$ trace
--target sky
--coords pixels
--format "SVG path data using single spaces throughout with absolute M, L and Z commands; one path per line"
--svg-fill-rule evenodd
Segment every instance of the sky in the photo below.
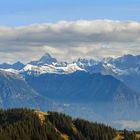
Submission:
M 56 22 L 60 20 L 76 20 L 83 19 L 87 20 L 100 19 L 124 20 L 133 20 L 138 21 L 140 20 L 139 15 L 140 17 L 140 1 L 138 0 L 115 0 L 117 1 L 109 0 L 26 0 L 22 1 L 16 0 L 0 0 L 0 24 L 4 25 L 15 26 L 27 25 L 31 24 L 40 23 L 52 22 Z
M 115 1 L 111 0 L 25 0 L 21 1 L 17 0 L 0 0 L 0 62 L 14 62 L 20 60 L 24 62 L 28 62 L 29 60 L 38 58 L 46 52 L 50 53 L 54 56 L 61 60 L 65 59 L 71 61 L 80 57 L 93 58 L 110 57 L 114 57 L 129 53 L 136 54 L 140 54 L 140 45 L 139 47 L 140 39 L 139 40 L 140 32 L 140 0 L 119 0 Z

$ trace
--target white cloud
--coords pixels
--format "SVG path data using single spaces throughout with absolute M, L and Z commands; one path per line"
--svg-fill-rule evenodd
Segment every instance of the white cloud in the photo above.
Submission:
M 99 58 L 101 57 L 116 56 L 128 53 L 136 54 L 140 54 L 140 23 L 133 21 L 125 21 L 127 22 L 122 21 L 102 20 L 94 20 L 92 21 L 81 20 L 77 21 L 62 21 L 55 23 L 39 24 L 27 26 L 19 27 L 8 27 L 0 26 L 0 51 L 1 61 L 14 61 L 18 59 L 25 61 L 27 61 L 32 58 L 36 58 L 38 57 L 47 51 L 60 59 L 65 59 L 69 60 L 74 59 L 78 57 L 95 57 Z
M 113 122 L 116 124 L 120 124 L 123 130 L 124 129 L 140 129 L 140 121 L 126 120 L 120 120 Z

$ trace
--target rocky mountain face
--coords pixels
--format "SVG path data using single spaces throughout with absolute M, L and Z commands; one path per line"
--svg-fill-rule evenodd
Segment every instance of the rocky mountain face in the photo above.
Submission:
M 77 71 L 77 72 L 69 74 L 43 74 L 39 76 L 34 77 L 36 76 L 27 75 L 26 78 L 27 83 L 32 87 L 38 92 L 42 94 L 44 96 L 51 98 L 63 100 L 72 101 L 76 100 L 77 103 L 78 99 L 80 103 L 82 101 L 87 102 L 96 102 L 94 101 L 100 102 L 98 101 L 108 102 L 112 101 L 113 102 L 116 98 L 116 96 L 125 97 L 127 98 L 127 94 L 128 96 L 128 100 L 133 98 L 131 97 L 137 93 L 130 89 L 126 86 L 120 81 L 113 77 L 108 75 L 94 74 L 90 74 L 86 72 Z
M 80 112 L 82 112 L 81 108 L 82 106 L 86 108 L 91 110 L 91 112 L 96 114 L 102 118 L 106 116 L 109 120 L 112 119 L 119 119 L 123 117 L 128 119 L 132 118 L 137 117 L 136 113 L 134 115 L 134 112 L 138 113 L 138 109 L 140 104 L 140 94 L 132 90 L 123 83 L 115 78 L 111 76 L 107 75 L 95 74 L 90 74 L 86 72 L 77 71 L 77 72 L 69 74 L 43 74 L 39 76 L 26 75 L 26 79 L 27 83 L 39 93 L 43 96 L 48 97 L 64 104 L 69 104 L 66 110 L 69 109 L 75 104 L 75 106 L 80 106 L 76 109 Z M 94 117 L 90 119 L 95 119 Z M 62 107 L 63 111 L 64 107 Z
M 126 84 L 133 89 L 138 92 L 140 91 L 140 57 L 139 55 L 135 56 L 131 55 L 126 55 L 122 57 L 120 57 L 118 58 L 113 60 L 112 58 L 112 60 L 107 63 L 109 63 L 113 65 L 117 68 L 121 70 L 122 72 L 122 74 L 121 75 L 117 75 L 117 73 L 115 76 L 120 79 Z
M 101 61 L 89 60 L 77 60 L 76 63 L 79 67 L 84 69 L 85 70 L 90 73 L 101 73 L 105 75 L 111 75 L 115 77 L 123 82 L 128 86 L 134 90 L 138 92 L 140 91 L 140 57 L 139 55 L 135 56 L 131 55 L 125 55 L 114 59 L 112 58 L 105 59 Z
M 44 106 L 45 104 L 46 106 L 50 107 L 50 105 L 52 105 L 51 101 L 50 101 L 46 98 L 44 98 L 38 94 L 35 90 L 28 85 L 24 79 L 23 79 L 18 75 L 11 73 L 3 71 L 0 71 L 0 107 L 3 108 L 12 108 L 23 107 L 36 108 L 40 109 L 39 108 L 44 110 L 45 109 Z M 42 103 L 44 104 L 43 106 Z M 46 108 L 47 111 L 47 107 Z

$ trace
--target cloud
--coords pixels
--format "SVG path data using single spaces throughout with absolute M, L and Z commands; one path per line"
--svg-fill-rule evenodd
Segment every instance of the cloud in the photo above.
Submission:
M 0 51 L 1 61 L 15 61 L 17 58 L 23 61 L 27 61 L 32 58 L 35 59 L 41 55 L 46 52 L 51 53 L 59 59 L 64 60 L 62 59 L 70 60 L 74 59 L 78 57 L 87 57 L 98 58 L 112 56 L 117 56 L 128 53 L 135 54 L 140 54 L 140 23 L 133 21 L 123 21 L 101 20 L 95 20 L 91 21 L 83 20 L 77 21 L 62 21 L 55 23 L 40 24 L 36 24 L 28 26 L 16 27 L 8 27 L 0 26 Z
M 140 121 L 126 120 L 120 120 L 113 122 L 116 124 L 120 124 L 123 130 L 124 129 L 140 129 Z

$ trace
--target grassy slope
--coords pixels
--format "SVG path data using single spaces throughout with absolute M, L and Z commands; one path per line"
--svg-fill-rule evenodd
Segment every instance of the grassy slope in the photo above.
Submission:
M 113 140 L 123 140 L 124 138 L 123 133 L 122 132 L 118 132 L 117 135 Z M 139 140 L 140 138 L 140 133 L 138 132 L 137 131 L 136 136 Z

